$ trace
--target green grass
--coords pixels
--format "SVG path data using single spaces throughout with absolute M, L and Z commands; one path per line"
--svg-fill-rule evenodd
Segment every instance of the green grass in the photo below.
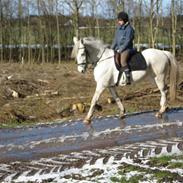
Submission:
M 125 177 L 118 178 L 114 177 L 111 178 L 112 183 L 113 182 L 120 183 L 137 183 L 141 180 L 143 180 L 143 175 L 135 175 L 131 177 L 127 180 Z
M 128 181 L 128 183 L 137 183 L 141 180 L 143 180 L 143 175 L 134 175 L 136 176 L 132 176 Z
M 153 175 L 153 176 L 157 181 L 159 183 L 164 183 L 162 182 L 171 183 L 175 180 L 176 180 L 176 177 L 177 175 L 173 173 L 171 173 L 167 171 L 156 171 Z
M 5 123 L 0 123 L 0 128 L 13 128 L 22 127 L 31 126 L 35 125 L 35 122 L 31 121 L 26 120 L 28 121 L 21 121 L 13 119 L 14 120 L 9 121 Z
M 183 161 L 183 155 L 178 155 L 180 156 L 171 155 L 173 156 L 165 156 L 149 158 L 149 162 L 147 164 L 151 167 L 156 167 L 160 169 L 160 170 L 157 169 L 153 170 L 149 168 L 145 168 L 127 164 L 125 163 L 121 165 L 118 169 L 119 170 L 117 176 L 115 177 L 111 177 L 111 181 L 115 183 L 137 183 L 140 181 L 144 181 L 148 179 L 157 181 L 157 183 L 161 183 L 165 182 L 167 183 L 171 183 L 174 181 L 178 180 L 178 181 L 182 180 L 181 176 L 180 175 L 176 173 L 172 173 L 169 171 L 167 171 L 161 170 L 161 167 L 165 167 L 171 170 L 171 169 L 178 168 L 183 169 L 183 164 L 182 159 Z M 139 173 L 127 179 L 126 176 L 127 174 L 134 171 Z M 149 176 L 147 179 L 146 175 L 150 175 Z M 176 160 L 174 161 L 171 160 Z M 177 163 L 176 161 L 177 159 Z
M 171 156 L 162 156 L 160 157 L 156 157 L 150 158 L 149 164 L 152 166 L 158 166 L 156 167 L 162 166 L 164 166 L 162 167 L 168 166 L 168 165 L 172 158 Z
M 183 155 L 179 155 L 181 156 L 166 156 L 156 157 L 150 158 L 149 165 L 154 166 L 160 167 L 164 166 L 162 167 L 167 167 L 171 169 L 176 168 L 182 168 L 183 170 L 183 162 L 178 162 L 180 161 L 176 162 L 177 159 L 178 160 L 183 160 Z M 174 160 L 175 160 L 175 161 L 171 161 Z
M 125 173 L 131 172 L 134 171 L 138 171 L 142 172 L 145 170 L 143 168 L 131 165 L 127 164 L 126 164 L 123 166 L 119 167 L 119 171 L 120 169 L 119 174 L 122 175 Z
M 168 168 L 175 169 L 173 168 L 178 168 L 183 169 L 183 162 L 170 162 Z
M 118 175 L 121 176 L 117 178 L 115 177 L 111 177 L 111 181 L 113 182 L 126 183 L 137 183 L 141 180 L 143 180 L 144 175 L 145 171 L 146 170 L 140 167 L 135 166 L 127 164 L 123 164 L 125 165 L 119 167 Z M 131 172 L 133 172 L 136 171 L 139 173 L 136 175 L 134 175 L 128 179 L 124 176 L 127 174 Z

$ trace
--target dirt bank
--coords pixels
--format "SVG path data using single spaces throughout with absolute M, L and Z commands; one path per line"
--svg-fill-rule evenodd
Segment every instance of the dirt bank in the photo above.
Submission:
M 19 125 L 32 124 L 42 122 L 53 121 L 57 119 L 67 119 L 83 117 L 88 109 L 90 101 L 95 89 L 95 83 L 93 77 L 93 73 L 91 69 L 84 75 L 77 72 L 76 65 L 72 61 L 58 65 L 59 64 L 46 64 L 40 65 L 34 64 L 30 65 L 26 64 L 23 65 L 19 64 L 0 64 L 0 106 L 1 104 L 0 113 L 0 123 L 1 127 L 11 127 Z M 117 89 L 123 101 L 128 112 L 150 110 L 159 109 L 159 93 L 156 86 L 148 82 L 144 81 L 143 83 Z M 96 112 L 96 115 L 118 114 L 118 110 L 116 104 L 109 104 L 107 99 L 111 96 L 108 91 L 105 91 L 100 100 L 100 104 L 103 106 L 103 110 Z M 183 65 L 179 60 L 180 76 L 177 92 L 178 96 L 176 101 L 170 104 L 171 107 L 183 106 Z M 78 110 L 78 103 L 82 109 Z

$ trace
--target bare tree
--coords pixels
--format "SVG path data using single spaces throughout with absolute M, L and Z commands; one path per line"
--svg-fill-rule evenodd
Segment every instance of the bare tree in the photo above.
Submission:
M 142 0 L 139 0 L 137 5 L 136 6 L 137 11 L 136 14 L 135 18 L 136 17 L 135 19 L 134 17 L 135 21 L 134 19 L 136 29 L 137 45 L 138 45 L 137 48 L 138 52 L 140 49 L 140 44 L 142 40 L 140 39 L 142 39 L 141 34 L 142 36 Z
M 159 12 L 161 3 L 160 2 L 162 1 L 158 0 L 150 0 L 150 9 L 149 24 L 150 39 L 149 43 L 150 41 L 150 45 L 153 49 L 155 47 L 155 43 L 157 38 L 157 35 L 159 27 Z
M 33 60 L 41 60 L 42 63 L 52 61 L 57 57 L 60 64 L 63 55 L 67 58 L 70 48 L 66 47 L 68 44 L 72 44 L 72 38 L 74 34 L 78 36 L 91 34 L 96 37 L 102 38 L 106 43 L 110 43 L 112 39 L 115 30 L 114 21 L 119 11 L 126 11 L 132 19 L 136 34 L 136 43 L 140 43 L 149 41 L 151 47 L 155 47 L 156 42 L 162 41 L 167 44 L 170 41 L 175 55 L 176 43 L 182 44 L 182 22 L 183 0 L 171 0 L 171 8 L 169 5 L 167 17 L 163 17 L 162 11 L 162 0 L 81 0 L 37 0 L 33 1 L 29 0 L 0 0 L 0 61 L 7 60 L 21 61 L 25 57 L 30 64 Z M 86 26 L 84 30 L 80 28 L 81 25 Z M 21 45 L 25 45 L 26 43 L 27 47 L 21 47 Z M 161 27 L 164 32 L 160 33 Z M 107 27 L 107 29 L 102 28 Z
M 79 33 L 79 29 L 80 13 L 80 9 L 84 1 L 85 0 L 65 0 L 65 1 L 69 7 L 72 11 L 72 16 L 75 33 L 75 36 L 79 38 L 80 34 Z
M 22 0 L 19 0 L 18 3 L 18 13 L 19 27 L 19 61 L 22 61 L 24 59 L 23 56 L 22 47 L 21 49 L 22 43 L 22 21 L 23 13 Z
M 58 5 L 58 1 L 56 1 L 56 18 L 57 32 L 57 38 L 58 52 L 58 62 L 60 65 L 61 59 L 61 52 L 60 37 L 60 29 L 59 22 L 59 18 L 58 14 L 59 16 Z
M 13 7 L 15 7 L 16 9 L 15 3 L 14 3 L 9 0 L 5 0 L 7 1 L 1 1 L 1 21 L 2 19 L 1 23 L 2 27 L 1 26 L 2 32 L 1 31 L 2 48 L 2 59 L 5 60 L 5 59 L 11 61 L 12 59 L 12 47 L 10 46 L 9 47 L 7 46 L 5 49 L 5 45 L 10 45 L 12 44 L 14 38 L 15 41 L 16 39 L 15 33 L 14 35 L 13 32 L 13 27 L 17 25 L 13 24 L 11 20 L 13 19 Z M 17 37 L 19 36 L 16 33 Z M 17 30 L 17 27 L 16 28 Z M 7 48 L 8 47 L 8 50 Z
M 97 10 L 100 5 L 100 1 L 98 0 L 88 0 L 87 3 L 89 4 L 89 8 L 91 12 L 91 16 L 93 20 L 94 21 L 90 22 L 90 24 L 92 35 L 93 36 L 95 37 L 96 35 L 96 28 L 97 30 L 97 37 L 100 38 L 100 34 L 99 23 L 98 14 Z
M 45 51 L 44 36 L 44 30 L 41 18 L 41 7 L 43 6 L 41 6 L 43 2 L 41 1 L 43 0 L 37 0 L 37 7 L 39 18 L 39 32 L 40 40 L 39 40 L 41 44 L 41 55 L 42 63 L 46 62 L 45 61 Z
M 177 23 L 177 16 L 175 12 L 176 11 L 175 4 L 175 0 L 171 0 L 171 18 L 172 32 L 172 47 L 173 55 L 175 55 L 176 49 L 176 37 Z
M 109 0 L 109 2 L 108 2 L 111 6 L 113 10 L 113 12 L 115 16 L 121 11 L 125 11 L 125 0 Z
M 30 4 L 30 0 L 27 0 L 27 57 L 28 63 L 31 63 L 31 47 L 30 49 L 31 43 L 31 34 L 30 19 L 30 10 L 29 12 Z
M 3 11 L 2 0 L 0 0 L 0 45 L 1 43 L 0 52 L 0 60 L 2 63 L 3 59 L 3 29 L 4 31 L 3 26 Z

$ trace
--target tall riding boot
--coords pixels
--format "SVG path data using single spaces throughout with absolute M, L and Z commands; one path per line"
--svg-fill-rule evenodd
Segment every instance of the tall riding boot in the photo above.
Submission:
M 118 86 L 123 72 L 123 71 L 122 67 L 119 71 L 119 72 L 117 80 L 116 86 Z
M 128 85 L 132 84 L 131 83 L 130 70 L 126 65 L 125 68 L 124 72 L 126 76 L 126 84 Z
M 128 66 L 123 66 L 125 67 L 120 68 L 117 80 L 116 86 L 118 86 L 123 72 L 125 73 L 126 77 L 126 85 L 130 85 L 131 83 L 130 72 L 130 68 L 129 70 Z

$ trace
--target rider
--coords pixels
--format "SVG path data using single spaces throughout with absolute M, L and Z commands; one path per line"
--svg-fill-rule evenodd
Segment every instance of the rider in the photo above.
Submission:
M 129 21 L 128 14 L 124 12 L 120 12 L 118 15 L 118 24 L 114 39 L 111 48 L 114 50 L 115 54 L 115 60 L 118 66 L 120 67 L 119 72 L 118 79 L 116 84 L 118 87 L 119 81 L 123 72 L 126 74 L 126 83 L 127 85 L 131 84 L 130 77 L 130 71 L 127 64 L 128 58 L 129 58 L 130 50 L 133 49 L 134 30 L 130 24 Z

